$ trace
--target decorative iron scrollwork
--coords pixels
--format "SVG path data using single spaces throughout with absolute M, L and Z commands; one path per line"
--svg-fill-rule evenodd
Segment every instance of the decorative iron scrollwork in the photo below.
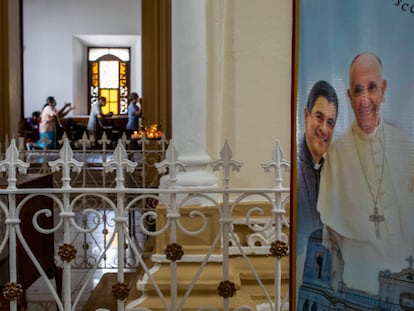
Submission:
M 221 281 L 217 289 L 220 296 L 224 298 L 228 298 L 233 296 L 236 292 L 236 290 L 235 283 L 228 280 L 224 280 L 226 281 Z
M 58 251 L 58 255 L 61 259 L 63 261 L 69 262 L 72 260 L 76 258 L 77 251 L 75 247 L 71 244 L 65 243 L 60 246 Z
M 270 251 L 273 257 L 275 257 L 279 259 L 287 255 L 288 253 L 288 247 L 286 242 L 279 240 L 274 241 L 276 242 L 272 242 L 271 246 Z
M 130 289 L 126 283 L 121 283 L 119 282 L 112 286 L 112 293 L 116 300 L 125 300 L 129 295 Z
M 13 282 L 9 282 L 5 284 L 3 290 L 3 297 L 9 301 L 14 301 L 19 300 L 23 293 L 22 285 Z
M 167 245 L 165 252 L 166 258 L 172 261 L 176 261 L 181 259 L 184 253 L 181 245 L 174 243 Z

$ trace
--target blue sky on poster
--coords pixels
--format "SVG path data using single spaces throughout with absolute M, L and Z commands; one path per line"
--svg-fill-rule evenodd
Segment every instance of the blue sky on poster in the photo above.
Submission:
M 306 104 L 307 94 L 314 83 L 320 80 L 326 80 L 334 86 L 338 94 L 339 102 L 339 112 L 337 125 L 335 131 L 335 137 L 346 128 L 354 118 L 346 93 L 348 86 L 348 71 L 350 63 L 357 53 L 368 50 L 378 55 L 382 60 L 384 68 L 384 76 L 388 83 L 385 101 L 382 108 L 384 120 L 408 131 L 414 137 L 414 62 L 414 0 L 300 0 L 299 30 L 299 41 L 298 102 L 297 117 L 298 131 L 303 132 L 303 110 Z

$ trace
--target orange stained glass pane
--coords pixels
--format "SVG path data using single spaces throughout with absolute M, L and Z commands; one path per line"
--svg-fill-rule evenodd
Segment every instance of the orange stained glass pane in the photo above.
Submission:
M 95 75 L 99 73 L 98 70 L 99 69 L 98 64 L 99 63 L 95 62 L 93 63 L 92 64 L 92 74 Z
M 126 75 L 126 63 L 122 62 L 120 62 L 120 74 L 121 76 L 124 75 L 122 76 Z
M 110 108 L 108 104 L 107 104 L 103 107 L 102 108 L 102 113 L 104 114 L 108 114 L 106 113 L 110 112 Z
M 119 114 L 119 91 L 116 89 L 101 89 L 101 93 L 100 91 L 101 96 L 105 96 L 107 100 L 107 104 L 102 108 L 102 112 L 105 114 L 109 112 L 111 112 L 114 114 Z
M 119 93 L 118 89 L 114 89 L 110 90 L 110 107 L 111 111 L 115 114 L 119 114 Z
M 92 81 L 91 82 L 93 86 L 99 86 L 99 67 L 97 62 L 93 62 L 95 63 L 92 63 L 91 70 L 92 71 L 91 78 Z
M 116 115 L 118 114 L 118 103 L 111 102 L 108 106 L 110 112 L 111 112 Z
M 107 98 L 108 101 L 109 95 L 109 90 L 107 89 L 101 89 L 100 92 L 100 96 L 103 96 Z
M 107 104 L 103 107 L 102 108 L 102 113 L 105 114 L 109 112 L 110 111 L 108 102 L 109 94 L 109 90 L 107 89 L 101 89 L 100 92 L 100 96 L 104 96 L 107 100 Z
M 100 86 L 99 85 L 99 77 L 97 75 L 93 75 L 95 76 L 92 76 L 92 85 L 96 87 Z
M 112 89 L 109 91 L 110 93 L 109 101 L 112 102 L 116 102 L 118 103 L 119 94 L 118 89 Z

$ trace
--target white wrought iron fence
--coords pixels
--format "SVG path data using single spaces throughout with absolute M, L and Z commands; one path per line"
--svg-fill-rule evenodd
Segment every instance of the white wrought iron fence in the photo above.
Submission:
M 90 140 L 85 132 L 80 140 L 73 141 L 69 141 L 72 152 L 71 155 L 73 159 L 83 163 L 80 171 L 72 172 L 71 176 L 71 187 L 114 187 L 114 179 L 109 172 L 103 172 L 103 164 L 112 160 L 114 156 L 113 141 L 107 138 L 106 133 L 103 131 L 102 138 L 95 140 Z M 168 146 L 168 142 L 164 135 L 158 140 L 149 139 L 144 135 L 138 139 L 133 140 L 126 137 L 125 132 L 122 137 L 118 142 L 124 146 L 128 159 L 138 164 L 133 172 L 125 176 L 125 182 L 127 187 L 140 187 L 149 188 L 158 186 L 158 175 L 156 172 L 155 164 L 163 160 Z M 61 157 L 62 149 L 47 149 L 46 146 L 42 149 L 38 149 L 26 150 L 22 140 L 18 145 L 18 148 L 21 160 L 31 164 L 28 169 L 28 173 L 51 173 L 51 168 L 48 163 Z M 58 171 L 54 175 L 54 183 L 56 187 L 61 187 L 61 177 Z M 58 144 L 63 146 L 66 137 L 66 133 L 64 133 L 62 139 Z
M 37 171 L 55 176 L 54 184 L 44 187 L 19 187 L 19 179 L 28 174 L 32 164 L 27 161 L 30 154 L 21 155 L 13 139 L 0 165 L 0 170 L 4 172 L 7 180 L 4 189 L 0 189 L 0 220 L 5 228 L 0 239 L 0 254 L 6 254 L 8 261 L 8 278 L 3 287 L 3 295 L 10 304 L 10 310 L 17 310 L 24 303 L 25 287 L 23 280 L 20 253 L 25 253 L 47 287 L 57 310 L 82 310 L 80 301 L 88 283 L 99 268 L 116 268 L 116 279 L 112 285 L 112 298 L 118 310 L 288 310 L 287 259 L 289 249 L 287 209 L 290 188 L 283 186 L 284 170 L 290 170 L 279 143 L 275 145 L 271 161 L 263 165 L 265 172 L 275 171 L 275 186 L 271 188 L 237 189 L 230 187 L 230 170 L 240 170 L 241 163 L 232 159 L 230 147 L 225 143 L 219 160 L 211 163 L 213 170 L 222 169 L 223 186 L 212 189 L 175 187 L 174 182 L 170 189 L 141 187 L 129 182 L 128 175 L 134 181 L 134 172 L 141 164 L 125 148 L 125 142 L 119 141 L 116 147 L 102 163 L 103 176 L 112 173 L 111 184 L 78 183 L 74 175 L 90 169 L 85 165 L 87 151 L 84 147 L 78 157 L 66 138 L 61 149 L 52 159 L 44 156 L 40 167 L 47 163 L 47 171 Z M 166 151 L 162 146 L 162 160 L 154 164 L 160 172 L 167 170 L 170 176 L 175 177 L 178 168 L 176 152 L 172 142 Z M 56 244 L 48 253 L 54 259 L 45 263 L 39 245 L 31 243 L 31 236 L 27 234 L 30 224 L 33 234 L 44 236 L 45 243 L 51 239 Z M 85 269 L 84 283 L 76 293 L 72 290 L 73 272 L 77 269 Z M 132 283 L 126 281 L 126 274 L 132 271 L 139 277 Z M 199 206 L 189 203 L 198 198 L 209 203 Z M 23 218 L 29 208 L 34 209 L 28 220 Z M 29 203 L 43 198 L 42 203 L 33 207 Z M 212 299 L 196 300 L 200 295 L 206 295 Z M 145 147 L 139 159 L 145 163 Z M 52 283 L 50 269 L 54 270 Z M 55 180 L 59 172 L 60 181 Z M 148 246 L 155 241 L 155 246 Z

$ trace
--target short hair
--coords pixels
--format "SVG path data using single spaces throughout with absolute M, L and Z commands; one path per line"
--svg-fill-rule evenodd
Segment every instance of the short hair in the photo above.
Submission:
M 366 51 L 356 55 L 352 61 L 349 67 L 349 81 L 350 85 L 352 81 L 351 75 L 352 71 L 352 67 L 357 60 L 359 58 L 364 55 L 369 55 L 375 59 L 377 60 L 379 67 L 379 72 L 381 76 L 382 79 L 383 77 L 383 65 L 380 57 L 373 53 L 368 51 Z
M 107 100 L 105 96 L 99 96 L 98 99 L 98 101 L 101 101 L 102 100 L 106 102 L 106 100 Z
M 361 56 L 365 54 L 368 54 L 372 56 L 377 59 L 378 62 L 380 66 L 381 70 L 382 70 L 383 67 L 382 62 L 380 58 L 380 57 L 373 53 L 368 51 L 367 51 L 360 53 L 355 56 L 350 65 L 350 69 L 351 68 L 355 61 Z
M 338 114 L 338 100 L 336 92 L 334 88 L 327 82 L 323 80 L 319 80 L 321 81 L 316 82 L 310 91 L 308 97 L 307 105 L 307 109 L 311 112 L 317 99 L 321 96 L 326 98 L 327 99 L 329 103 L 331 103 L 335 106 L 336 110 L 336 117 Z
M 129 97 L 129 101 L 132 101 L 134 99 L 139 99 L 139 96 L 137 92 L 132 92 Z
M 32 113 L 32 117 L 40 117 L 41 113 L 40 111 L 33 111 Z

